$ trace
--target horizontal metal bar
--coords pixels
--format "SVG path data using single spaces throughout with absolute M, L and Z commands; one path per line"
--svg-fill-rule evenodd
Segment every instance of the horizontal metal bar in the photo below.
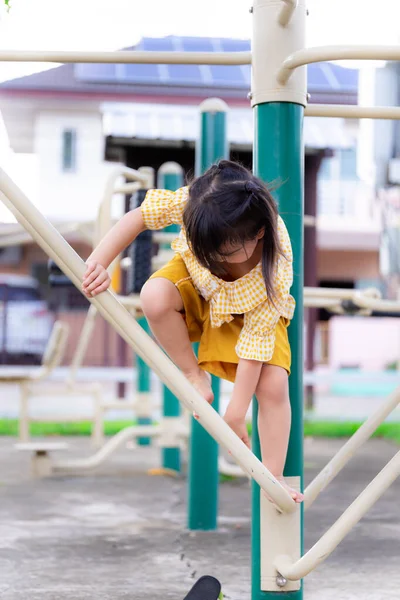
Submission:
M 377 476 L 363 491 L 326 533 L 320 539 L 301 559 L 294 563 L 289 556 L 282 556 L 278 557 L 275 563 L 275 567 L 280 574 L 287 579 L 292 580 L 298 580 L 304 577 L 327 558 L 343 539 L 359 521 L 369 509 L 373 506 L 400 474 L 400 450 Z
M 335 308 L 340 307 L 340 300 L 333 298 L 324 298 L 304 296 L 304 308 Z
M 202 426 L 228 451 L 237 462 L 260 486 L 273 500 L 282 511 L 293 512 L 296 508 L 295 502 L 279 482 L 244 444 L 216 411 L 210 406 L 176 366 L 170 360 L 163 351 L 135 321 L 109 290 L 91 299 L 98 311 L 159 377 L 163 382 L 191 413 L 196 413 Z M 84 262 L 30 201 L 6 173 L 0 167 L 0 190 L 5 195 L 0 198 L 49 256 L 53 259 L 80 291 L 82 286 L 82 280 L 86 267 Z
M 296 10 L 298 4 L 298 0 L 282 0 L 284 3 L 279 14 L 278 21 L 282 27 L 286 27 L 289 23 L 295 10 Z
M 371 298 L 364 295 L 360 293 L 355 295 L 352 299 L 355 304 L 361 308 L 369 309 L 375 311 L 379 312 L 392 313 L 396 313 L 400 312 L 400 301 L 387 300 Z
M 352 289 L 330 288 L 304 287 L 304 297 L 328 298 L 329 299 L 336 298 L 340 300 L 349 299 L 353 300 L 355 297 L 361 293 L 364 295 L 366 295 L 368 291 L 368 298 L 380 298 L 380 291 L 375 288 L 370 288 L 362 292 L 359 290 Z
M 56 462 L 53 466 L 55 471 L 83 471 L 89 469 L 93 469 L 99 466 L 107 460 L 114 452 L 128 441 L 134 437 L 140 436 L 155 437 L 161 435 L 161 426 L 151 425 L 137 425 L 125 428 L 112 437 L 103 447 L 90 457 L 82 459 L 75 459 Z
M 370 119 L 391 119 L 396 120 L 400 119 L 400 107 L 371 106 L 373 107 L 351 105 L 309 104 L 305 110 L 305 115 L 315 117 L 336 117 L 347 118 Z
M 0 50 L 0 62 L 44 62 L 67 63 L 90 63 L 133 64 L 188 64 L 211 65 L 240 65 L 251 64 L 251 52 L 197 52 L 137 51 L 38 51 L 16 50 Z
M 305 491 L 305 497 L 304 504 L 306 510 L 310 507 L 318 496 L 345 466 L 355 453 L 370 436 L 375 432 L 377 428 L 400 403 L 400 388 L 398 388 L 363 424 L 349 440 L 343 446 L 339 451 L 319 474 L 314 479 L 308 486 Z
M 340 60 L 400 60 L 400 46 L 359 45 L 355 46 L 333 45 L 326 46 L 306 48 L 296 51 L 285 59 L 277 75 L 278 84 L 285 85 L 289 79 L 294 69 L 311 63 Z

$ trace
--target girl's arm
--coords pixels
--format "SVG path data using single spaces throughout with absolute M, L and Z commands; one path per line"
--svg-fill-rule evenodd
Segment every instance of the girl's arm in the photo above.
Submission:
M 245 444 L 250 448 L 249 438 L 245 421 L 246 414 L 251 400 L 255 392 L 261 373 L 263 363 L 259 361 L 240 358 L 238 365 L 233 393 L 225 414 L 224 419 L 227 423 Z
M 261 373 L 263 363 L 259 361 L 240 358 L 238 364 L 233 393 L 228 408 L 244 418 L 247 412 L 251 400 L 255 392 Z
M 138 235 L 146 229 L 140 206 L 124 215 L 112 228 L 105 236 L 91 254 L 86 262 L 94 261 L 107 268 L 120 253 L 135 240 Z
M 83 278 L 82 287 L 83 293 L 89 298 L 106 290 L 109 286 L 111 281 L 107 268 L 122 251 L 135 240 L 138 235 L 146 229 L 141 210 L 139 207 L 124 215 L 105 236 L 86 261 L 87 268 Z

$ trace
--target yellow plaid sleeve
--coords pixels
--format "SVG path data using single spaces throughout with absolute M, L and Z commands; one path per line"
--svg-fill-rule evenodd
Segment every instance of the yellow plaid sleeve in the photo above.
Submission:
M 275 345 L 275 330 L 281 315 L 292 319 L 294 308 L 294 300 L 290 294 L 290 289 L 293 282 L 293 268 L 292 264 L 293 258 L 290 239 L 284 221 L 279 216 L 278 223 L 278 233 L 283 255 L 278 257 L 274 275 L 275 298 L 273 303 L 267 300 L 244 314 L 244 323 L 236 348 L 237 355 L 242 358 L 267 362 L 272 358 Z
M 157 230 L 162 229 L 172 224 L 182 225 L 182 217 L 184 208 L 188 199 L 188 187 L 183 187 L 174 192 L 167 190 L 157 189 L 149 190 L 146 195 L 141 207 L 141 211 L 146 228 L 150 230 Z
M 272 357 L 275 345 L 275 330 L 281 315 L 278 310 L 267 301 L 265 301 L 254 309 L 244 314 L 244 324 L 236 346 L 236 352 L 239 358 L 264 362 L 268 362 Z

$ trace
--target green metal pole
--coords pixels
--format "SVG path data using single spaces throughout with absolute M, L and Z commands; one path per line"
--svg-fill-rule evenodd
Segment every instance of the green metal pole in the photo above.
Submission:
M 151 387 L 151 371 L 147 364 L 137 354 L 136 358 L 137 372 L 137 392 L 139 399 L 141 394 L 149 395 Z M 147 425 L 152 423 L 151 415 L 147 416 L 138 416 L 137 420 L 139 425 Z M 141 317 L 137 319 L 138 324 L 150 335 L 150 329 L 145 317 Z M 138 437 L 137 440 L 138 444 L 142 446 L 146 446 L 151 444 L 151 437 Z
M 280 180 L 281 186 L 275 193 L 279 206 L 280 213 L 286 224 L 292 243 L 294 259 L 293 267 L 294 280 L 291 292 L 296 300 L 296 312 L 289 328 L 289 337 L 293 359 L 289 385 L 292 413 L 292 422 L 288 453 L 284 472 L 284 476 L 300 476 L 303 480 L 303 386 L 302 382 L 303 364 L 303 184 L 303 155 L 302 134 L 303 106 L 288 102 L 272 102 L 257 105 L 254 110 L 255 124 L 255 136 L 253 162 L 254 173 L 266 182 Z M 265 592 L 260 589 L 260 489 L 253 479 L 252 490 L 252 600 L 270 600 L 282 597 L 282 592 Z M 253 451 L 260 459 L 260 447 L 257 428 L 257 403 L 253 402 Z M 291 600 L 301 600 L 303 589 L 283 594 Z M 303 553 L 303 513 L 301 519 L 301 545 Z
M 162 165 L 158 172 L 158 181 L 157 185 L 159 189 L 165 189 L 175 191 L 183 186 L 183 169 L 179 164 L 172 162 L 167 162 Z M 179 447 L 170 447 L 168 448 L 162 448 L 162 468 L 169 469 L 179 472 L 181 471 L 181 453 Z M 178 400 L 170 390 L 165 386 L 163 386 L 163 417 L 178 417 L 181 415 L 180 404 Z M 179 225 L 173 224 L 163 230 L 169 232 L 178 233 L 180 228 Z M 167 249 L 171 246 L 168 244 L 163 244 L 162 249 Z
M 218 468 L 218 444 L 198 422 L 192 418 L 192 428 L 190 440 L 189 473 L 189 503 L 188 526 L 190 530 L 215 530 L 217 526 L 219 473 Z M 213 98 L 204 101 L 200 106 L 201 116 L 201 132 L 196 151 L 196 174 L 199 175 L 220 159 L 229 157 L 229 149 L 227 137 L 227 104 L 219 99 Z M 214 397 L 213 407 L 218 413 L 220 396 L 220 382 L 218 378 L 212 377 L 212 386 Z

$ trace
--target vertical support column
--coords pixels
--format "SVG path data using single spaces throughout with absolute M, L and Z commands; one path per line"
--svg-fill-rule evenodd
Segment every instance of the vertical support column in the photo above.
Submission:
M 304 211 L 306 215 L 316 218 L 317 214 L 317 193 L 318 173 L 322 159 L 325 155 L 325 151 L 321 151 L 315 155 L 308 156 L 306 161 L 304 199 Z M 304 234 L 304 285 L 307 287 L 318 287 L 317 262 L 317 246 L 316 223 L 305 227 Z M 306 343 L 305 370 L 311 373 L 314 369 L 314 356 L 315 336 L 318 320 L 318 309 L 314 308 L 307 308 L 306 333 Z M 313 410 L 314 406 L 314 386 L 312 384 L 305 386 L 305 408 L 309 411 Z
M 137 381 L 137 419 L 138 425 L 148 425 L 152 423 L 151 412 L 151 400 L 150 396 L 151 388 L 151 372 L 149 367 L 145 361 L 138 355 L 136 357 Z M 150 335 L 150 329 L 146 319 L 143 315 L 137 319 L 138 324 Z M 151 444 L 151 437 L 137 437 L 137 443 L 142 446 L 146 446 Z
M 158 177 L 157 188 L 164 189 L 175 191 L 183 186 L 183 170 L 181 166 L 174 162 L 166 162 L 160 168 L 158 172 Z M 179 418 L 181 414 L 180 404 L 178 400 L 170 390 L 165 386 L 163 386 L 163 417 L 168 419 L 175 418 Z M 179 472 L 181 471 L 181 454 L 179 446 L 162 447 L 162 468 L 169 469 Z M 178 233 L 180 228 L 178 224 L 172 224 L 164 230 L 168 232 Z M 170 249 L 170 244 L 164 244 L 161 248 Z
M 137 380 L 137 421 L 139 425 L 147 425 L 151 424 L 152 420 L 151 416 L 152 412 L 151 393 L 151 372 L 149 367 L 138 355 L 136 358 Z M 150 167 L 142 167 L 138 170 L 147 175 L 147 180 L 145 189 L 151 189 L 154 185 L 154 170 Z M 138 324 L 150 335 L 150 329 L 145 316 L 137 318 Z M 146 446 L 151 444 L 151 437 L 138 437 L 137 441 L 139 445 Z M 151 265 L 151 258 L 152 257 L 148 256 L 145 264 Z M 144 279 L 148 279 L 150 272 L 146 273 L 142 273 Z M 139 237 L 148 235 L 151 232 L 143 232 Z M 140 293 L 141 285 L 139 289 L 133 290 L 137 293 Z M 138 278 L 137 285 L 140 283 L 140 278 Z M 144 192 L 143 197 L 144 200 Z
M 192 427 L 190 439 L 189 474 L 189 503 L 188 526 L 190 530 L 214 530 L 217 526 L 219 473 L 218 468 L 218 446 L 216 442 L 196 420 L 192 418 Z M 206 99 L 200 106 L 201 118 L 201 129 L 196 151 L 196 176 L 200 175 L 214 163 L 223 158 L 229 158 L 229 149 L 227 135 L 227 114 L 228 108 L 225 102 L 217 98 Z M 213 408 L 219 412 L 220 382 L 218 378 L 212 377 L 212 385 L 214 396 Z
M 294 280 L 291 292 L 296 300 L 296 312 L 289 328 L 289 338 L 293 359 L 289 385 L 292 414 L 292 423 L 287 458 L 284 473 L 294 487 L 301 486 L 303 472 L 303 387 L 302 382 L 303 360 L 303 165 L 302 124 L 306 95 L 306 74 L 304 68 L 296 70 L 286 86 L 282 87 L 276 80 L 276 74 L 281 63 L 286 56 L 305 45 L 305 20 L 306 10 L 304 1 L 300 0 L 290 21 L 284 27 L 279 23 L 280 3 L 273 0 L 254 0 L 253 15 L 253 48 L 252 99 L 255 127 L 253 165 L 255 174 L 267 182 L 278 181 L 282 184 L 275 193 L 280 212 L 285 221 L 292 243 L 294 259 L 293 268 Z M 291 600 L 302 600 L 302 587 L 300 582 L 287 582 L 279 578 L 273 567 L 273 559 L 276 549 L 270 536 L 260 536 L 260 488 L 253 480 L 252 491 L 252 600 L 272 600 L 282 593 Z M 303 540 L 302 507 L 299 519 L 300 527 L 293 527 L 290 532 L 294 557 L 298 547 L 302 553 Z M 253 451 L 261 459 L 257 423 L 257 403 L 253 402 Z M 279 527 L 279 516 L 277 512 L 267 510 L 262 514 L 269 520 L 270 530 L 279 530 L 282 536 L 289 534 Z M 272 60 L 265 61 L 265 56 Z

